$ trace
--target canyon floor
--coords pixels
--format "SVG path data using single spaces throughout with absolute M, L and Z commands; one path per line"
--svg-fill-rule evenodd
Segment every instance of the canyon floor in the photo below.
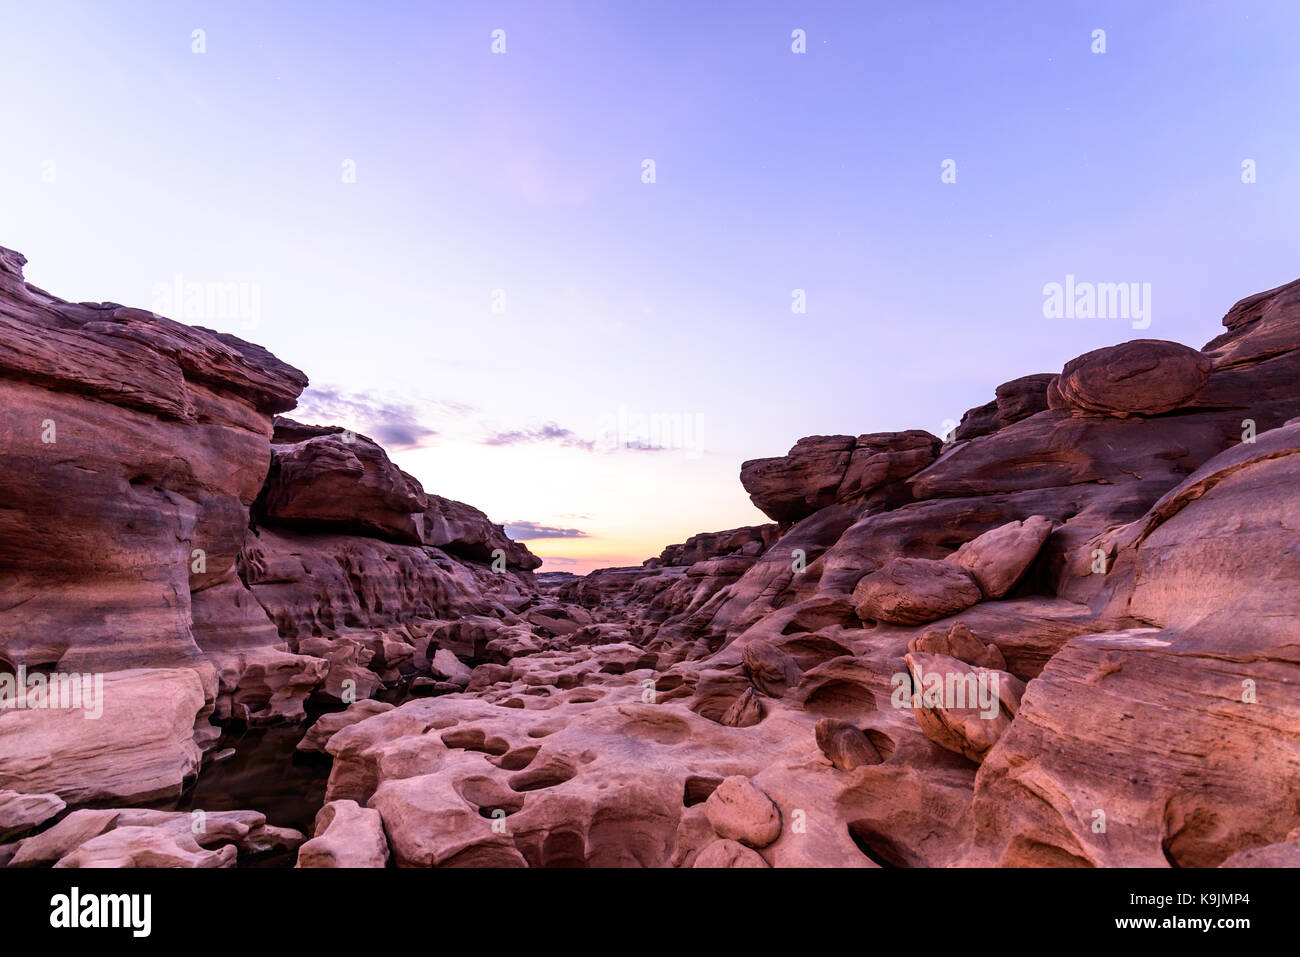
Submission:
M 1225 333 L 1200 349 L 1148 338 L 1125 342 L 1001 385 L 946 438 L 920 431 L 802 437 L 786 455 L 745 462 L 739 483 L 771 523 L 699 534 L 636 567 L 537 575 L 541 561 L 473 506 L 430 493 L 365 435 L 288 418 L 308 378 L 252 343 L 113 303 L 67 303 L 23 281 L 22 255 L 0 248 L 0 693 L 0 793 L 0 866 L 19 867 L 617 867 L 1274 866 L 1300 863 L 1300 281 L 1243 299 L 1224 315 Z M 96 710 L 51 700 L 73 677 L 97 691 Z

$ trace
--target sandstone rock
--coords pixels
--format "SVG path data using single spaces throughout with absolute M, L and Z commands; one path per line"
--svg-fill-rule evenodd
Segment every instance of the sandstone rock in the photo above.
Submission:
M 1235 304 L 1221 320 L 1228 331 L 1213 340 L 1204 347 L 1204 353 L 1213 359 L 1216 371 L 1256 364 L 1256 372 L 1263 371 L 1260 366 L 1273 359 L 1296 354 L 1300 349 L 1300 279 L 1272 289 L 1246 297 Z
M 777 526 L 769 524 L 758 526 L 747 526 L 718 532 L 702 533 L 692 536 L 682 544 L 667 546 L 658 558 L 662 566 L 689 566 L 709 559 L 742 552 L 751 554 L 760 553 L 775 542 Z
M 995 400 L 968 413 L 947 446 L 925 432 L 808 437 L 783 457 L 744 463 L 741 484 L 776 523 L 698 534 L 642 564 L 536 584 L 537 559 L 476 508 L 426 493 L 366 437 L 270 417 L 291 407 L 306 379 L 252 345 L 120 307 L 65 304 L 21 282 L 21 257 L 0 249 L 0 458 L 0 608 L 0 679 L 19 667 L 107 674 L 104 718 L 36 711 L 0 710 L 0 787 L 74 804 L 173 799 L 218 733 L 209 720 L 301 721 L 305 706 L 359 694 L 363 701 L 317 722 L 300 746 L 331 755 L 327 802 L 299 866 L 572 866 L 1246 865 L 1290 862 L 1300 824 L 1296 633 L 1300 633 L 1295 543 L 1300 397 L 1300 282 L 1241 301 L 1205 353 L 1145 339 L 1080 356 L 1058 376 L 1030 375 L 998 386 Z M 189 813 L 116 807 L 74 812 L 0 853 L 9 866 L 218 866 L 303 842 L 256 811 L 212 812 L 196 833 Z M 798 832 L 781 828 L 781 809 L 816 808 Z M 387 684 L 409 691 L 399 707 L 364 699 Z M 941 676 L 938 700 L 924 701 L 929 673 Z M 58 443 L 40 441 L 46 418 L 58 424 Z M 997 679 L 997 695 L 979 700 L 980 681 Z
M 354 801 L 343 800 L 327 803 L 317 815 L 313 838 L 300 846 L 296 868 L 383 868 L 389 859 L 389 850 L 380 814 L 372 809 L 359 807 Z
M 0 254 L 0 395 L 7 412 L 0 429 L 0 454 L 11 482 L 0 488 L 6 506 L 0 513 L 0 608 L 23 608 L 19 615 L 0 616 L 0 658 L 5 666 L 89 673 L 192 669 L 200 699 L 188 720 L 196 741 L 210 739 L 206 718 L 218 685 L 204 648 L 210 639 L 251 645 L 276 639 L 273 627 L 234 579 L 234 564 L 248 527 L 248 511 L 267 473 L 271 414 L 291 408 L 307 377 L 251 343 L 114 304 L 68 304 L 22 281 L 23 256 L 4 249 Z M 133 741 L 149 751 L 148 734 L 136 726 L 112 743 L 119 797 L 156 790 L 156 780 L 130 787 L 121 777 L 153 763 L 151 754 L 130 755 Z M 69 755 L 53 754 L 51 764 L 67 767 Z
M 313 691 L 320 698 L 342 702 L 347 695 L 357 700 L 370 698 L 384 686 L 377 673 L 369 668 L 375 652 L 359 636 L 343 635 L 322 635 L 299 639 L 298 650 L 302 655 L 326 662 L 327 668 L 323 681 Z
M 299 831 L 269 825 L 263 813 L 247 810 L 177 812 L 143 808 L 125 808 L 117 812 L 114 828 L 144 827 L 173 832 L 186 841 L 193 839 L 201 848 L 212 849 L 231 844 L 238 852 L 254 855 L 277 849 L 295 850 L 305 839 Z
M 1300 450 L 1300 426 L 1288 426 L 1221 453 L 1166 496 L 1137 522 L 1116 563 L 1131 568 L 1126 607 L 1149 626 L 1082 636 L 1069 640 L 1028 687 L 1016 720 L 984 763 L 974 803 L 980 859 L 1006 864 L 1079 863 L 1101 866 L 1216 866 L 1241 849 L 1283 841 L 1300 820 L 1285 798 L 1300 772 L 1295 756 L 1298 715 L 1288 691 L 1292 678 L 1297 620 L 1295 563 L 1277 559 L 1295 547 L 1288 529 L 1300 522 L 1294 455 Z M 1099 841 L 1090 825 L 1098 809 L 1107 817 L 1107 841 Z
M 525 583 L 511 574 L 498 575 L 481 566 L 453 558 L 433 548 L 418 548 L 365 537 L 327 533 L 312 534 L 264 527 L 246 543 L 240 557 L 241 575 L 287 639 L 397 626 L 410 619 L 447 619 L 468 615 L 480 615 L 502 607 L 519 606 L 528 600 Z
M 233 845 L 225 845 L 218 850 L 204 850 L 194 839 L 172 829 L 142 826 L 116 828 L 86 842 L 54 864 L 54 868 L 134 868 L 138 867 L 201 868 L 227 868 L 236 866 L 238 851 Z
M 66 803 L 56 794 L 24 794 L 10 790 L 0 790 L 0 842 L 22 833 L 39 825 L 60 813 L 66 807 Z
M 735 841 L 723 839 L 715 841 L 706 846 L 696 857 L 692 866 L 696 868 L 765 868 L 770 865 L 755 851 Z
M 732 776 L 722 781 L 705 803 L 707 817 L 719 837 L 738 841 L 752 848 L 763 848 L 775 841 L 781 832 L 781 815 L 774 803 L 745 776 Z
M 965 413 L 954 434 L 956 440 L 961 441 L 990 433 L 1049 408 L 1048 394 L 1051 383 L 1057 378 L 1054 374 L 1040 373 L 1015 379 L 997 386 L 994 401 Z
M 848 465 L 836 493 L 836 502 L 851 503 L 860 501 L 889 484 L 910 476 L 931 463 L 938 454 L 941 443 L 939 438 L 921 429 L 895 433 L 876 433 L 859 436 L 855 442 Z
M 1249 868 L 1253 867 L 1274 868 L 1294 868 L 1300 865 L 1300 841 L 1293 831 L 1286 841 L 1239 851 L 1231 855 L 1218 866 L 1226 868 Z
M 746 461 L 741 466 L 740 480 L 755 505 L 777 523 L 790 523 L 806 517 L 818 509 L 834 503 L 836 493 L 850 461 L 855 443 L 853 436 L 813 436 L 800 439 L 786 456 Z
M 320 435 L 289 445 L 273 445 L 270 470 L 256 508 L 263 523 L 306 529 L 352 530 L 410 544 L 422 544 L 421 533 L 412 515 L 423 511 L 429 504 L 421 487 L 393 465 L 382 448 L 364 436 L 340 433 Z
M 8 866 L 16 867 L 50 866 L 91 839 L 112 829 L 116 824 L 120 812 L 116 810 L 102 810 L 80 809 L 72 812 L 48 829 L 20 842 Z
M 728 727 L 749 727 L 759 723 L 762 719 L 763 714 L 761 702 L 752 688 L 746 688 L 727 709 L 719 720 L 721 724 Z
M 859 501 L 886 485 L 911 475 L 935 459 L 940 443 L 939 439 L 927 432 L 913 430 L 899 433 L 876 433 L 859 436 L 813 436 L 800 439 L 786 456 L 748 461 L 742 464 L 741 481 L 755 505 L 782 525 L 796 522 L 831 504 Z
M 107 810 L 76 810 L 53 827 L 22 842 L 9 866 L 17 867 L 47 865 L 66 867 L 190 867 L 233 866 L 238 853 L 257 854 L 280 848 L 295 849 L 304 839 L 298 832 L 268 825 L 264 815 L 250 811 L 209 812 L 202 814 L 131 808 Z
M 863 578 L 856 587 L 853 594 L 859 616 L 864 619 L 900 624 L 921 624 L 943 618 L 967 608 L 981 600 L 980 588 L 965 569 L 952 563 L 927 559 L 895 558 L 879 570 Z
M 450 651 L 446 649 L 439 649 L 432 658 L 431 666 L 434 675 L 450 683 L 463 687 L 469 684 L 472 672 L 470 668 L 464 664 Z
M 374 715 L 393 710 L 395 706 L 390 703 L 371 700 L 359 700 L 343 711 L 322 715 L 311 727 L 297 746 L 297 751 L 325 753 L 328 740 L 340 730 Z
M 424 543 L 442 549 L 451 554 L 482 562 L 492 562 L 500 553 L 507 567 L 529 570 L 541 566 L 542 560 L 531 553 L 524 544 L 510 540 L 501 525 L 493 524 L 482 511 L 464 503 L 429 494 L 429 504 L 422 517 Z
M 992 642 L 986 643 L 976 637 L 967 624 L 959 621 L 945 629 L 941 628 L 925 632 L 912 639 L 908 646 L 909 651 L 954 658 L 976 667 L 1001 671 L 1007 670 L 1006 660 L 1000 648 Z
M 261 647 L 235 653 L 212 653 L 209 657 L 218 668 L 219 688 L 214 715 L 221 720 L 235 718 L 253 726 L 281 722 L 296 722 L 305 718 L 304 701 L 325 678 L 330 666 L 328 661 L 303 655 L 295 655 L 270 647 Z
M 1076 410 L 1124 417 L 1132 415 L 1156 415 L 1169 412 L 1188 404 L 1206 383 L 1211 369 L 1211 361 L 1198 351 L 1181 344 L 1159 340 L 1139 339 L 1090 352 L 1067 363 L 1056 383 L 1060 397 L 1068 407 Z
M 1025 573 L 1052 531 L 1053 525 L 1051 519 L 1041 516 L 1034 516 L 1023 521 L 1013 522 L 987 532 L 964 544 L 947 559 L 966 569 L 975 580 L 986 598 L 1003 598 Z
M 752 641 L 745 644 L 742 654 L 742 662 L 751 682 L 759 692 L 770 697 L 780 697 L 799 682 L 802 672 L 793 657 L 766 641 Z
M 185 778 L 197 771 L 201 753 L 193 738 L 195 721 L 205 702 L 203 686 L 191 669 L 139 669 L 103 674 L 101 716 L 92 718 L 93 711 L 68 709 L 0 710 L 0 787 L 30 793 L 54 793 L 68 803 L 147 800 L 178 795 Z
M 974 667 L 956 659 L 920 653 L 908 653 L 906 660 L 912 683 L 911 707 L 924 733 L 937 745 L 981 763 L 1017 715 L 1025 684 L 1009 673 Z
M 843 771 L 850 771 L 857 767 L 875 765 L 882 763 L 881 755 L 863 732 L 850 722 L 824 717 L 816 723 L 815 733 L 817 745 L 836 769 Z

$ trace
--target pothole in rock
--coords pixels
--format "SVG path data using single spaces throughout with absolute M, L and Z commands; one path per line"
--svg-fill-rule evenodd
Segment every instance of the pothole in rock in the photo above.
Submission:
M 816 688 L 805 700 L 804 709 L 808 712 L 826 717 L 833 717 L 851 720 L 867 712 L 876 711 L 874 695 L 870 689 L 853 681 L 841 679 L 832 679 Z
M 441 735 L 442 742 L 449 748 L 476 751 L 495 756 L 504 755 L 509 749 L 509 743 L 500 737 L 488 737 L 482 729 L 472 728 L 465 728 L 448 731 Z
M 512 750 L 501 756 L 494 763 L 503 770 L 512 771 L 523 770 L 532 762 L 540 750 L 540 746 L 528 746 Z
M 666 713 L 645 712 L 635 715 L 622 725 L 621 731 L 625 734 L 666 745 L 677 744 L 687 739 L 690 734 L 690 725 L 682 719 Z
M 860 820 L 848 823 L 849 836 L 861 852 L 880 867 L 887 868 L 908 868 L 924 866 L 924 862 L 911 850 L 880 831 L 870 821 Z
M 495 811 L 502 811 L 506 815 L 514 814 L 524 807 L 524 798 L 493 778 L 482 775 L 470 777 L 456 783 L 455 788 L 464 799 L 478 808 L 480 816 L 493 819 Z
M 576 769 L 571 762 L 553 755 L 540 766 L 514 775 L 508 781 L 509 787 L 516 792 L 525 792 L 545 789 L 562 784 L 576 776 Z
M 688 808 L 705 802 L 722 782 L 721 777 L 691 776 L 686 779 L 684 787 L 683 804 Z
M 878 730 L 869 728 L 862 731 L 881 756 L 882 761 L 888 761 L 895 751 L 896 747 L 892 737 Z

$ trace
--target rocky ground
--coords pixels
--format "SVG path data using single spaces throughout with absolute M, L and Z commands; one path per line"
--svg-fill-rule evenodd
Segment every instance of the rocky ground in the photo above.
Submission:
M 23 282 L 21 255 L 0 249 L 0 609 L 0 675 L 101 675 L 103 711 L 11 706 L 0 710 L 0 865 L 233 867 L 277 855 L 300 866 L 1250 866 L 1300 863 L 1300 282 L 1247 298 L 1223 317 L 1227 332 L 1200 350 L 1154 339 L 1127 342 L 997 387 L 994 400 L 967 413 L 948 441 L 921 431 L 801 438 L 786 456 L 745 462 L 740 482 L 772 524 L 700 534 L 637 567 L 533 577 L 540 561 L 473 507 L 428 493 L 367 437 L 285 418 L 308 380 L 255 345 L 113 304 L 67 304 Z M 223 728 L 300 728 L 299 752 L 329 774 L 310 836 L 251 808 L 175 810 L 184 794 L 228 757 Z

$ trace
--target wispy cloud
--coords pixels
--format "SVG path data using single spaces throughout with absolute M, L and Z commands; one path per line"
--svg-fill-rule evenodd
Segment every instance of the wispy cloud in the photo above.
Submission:
M 505 529 L 508 536 L 513 539 L 519 541 L 542 539 L 562 539 L 585 538 L 589 537 L 587 533 L 579 529 L 549 526 L 530 521 L 514 521 L 505 523 Z
M 343 425 L 370 436 L 390 450 L 397 451 L 421 447 L 440 433 L 424 422 L 434 415 L 464 416 L 474 411 L 472 406 L 448 402 L 421 403 L 421 409 L 410 403 L 386 398 L 382 396 L 350 392 L 334 386 L 324 385 L 307 388 L 300 400 L 299 405 L 291 414 L 294 418 L 314 424 Z
M 560 427 L 554 423 L 547 423 L 537 428 L 496 432 L 483 439 L 482 444 L 493 446 L 509 446 L 522 444 L 553 443 L 566 447 L 580 448 L 589 451 L 595 450 L 595 442 L 582 439 L 570 430 Z

